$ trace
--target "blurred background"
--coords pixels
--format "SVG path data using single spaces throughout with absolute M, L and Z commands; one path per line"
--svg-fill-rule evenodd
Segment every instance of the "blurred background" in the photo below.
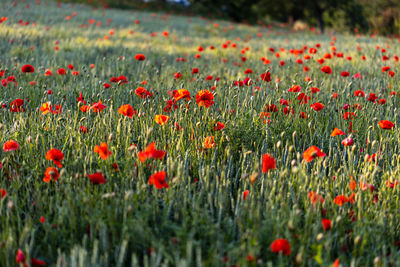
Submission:
M 342 32 L 370 33 L 396 36 L 400 34 L 400 0 L 233 0 L 229 1 L 223 0 L 65 0 L 62 2 L 68 2 L 85 3 L 105 8 L 142 9 L 152 11 L 161 10 L 175 14 L 196 15 L 204 16 L 208 18 L 223 19 L 228 19 L 237 22 L 253 24 L 260 24 L 264 25 L 278 22 L 298 30 L 310 29 L 314 31 L 324 32 L 327 28 Z

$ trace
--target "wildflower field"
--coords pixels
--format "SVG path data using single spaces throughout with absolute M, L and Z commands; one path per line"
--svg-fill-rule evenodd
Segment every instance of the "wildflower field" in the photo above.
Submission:
M 279 25 L 251 26 L 196 17 L 133 10 L 124 11 L 42 1 L 8 1 L 0 2 L 0 163 L 0 266 L 340 266 L 397 266 L 400 261 L 400 225 L 399 174 L 400 156 L 398 118 L 400 99 L 398 68 L 400 49 L 398 37 L 330 33 L 321 35 L 311 31 L 295 32 Z

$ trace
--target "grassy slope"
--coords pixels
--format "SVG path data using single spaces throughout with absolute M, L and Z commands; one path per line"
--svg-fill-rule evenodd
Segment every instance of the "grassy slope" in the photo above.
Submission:
M 301 33 L 288 33 L 283 29 L 268 29 L 220 22 L 217 29 L 210 20 L 115 10 L 93 10 L 87 7 L 30 2 L 29 10 L 23 3 L 13 8 L 10 2 L 1 3 L 0 16 L 8 16 L 8 20 L 0 25 L 0 68 L 6 70 L 6 76 L 15 75 L 18 83 L 1 88 L 2 100 L 7 105 L 16 98 L 25 99 L 26 113 L 11 113 L 8 107 L 0 111 L 0 143 L 14 138 L 21 146 L 16 152 L 0 152 L 2 162 L 0 186 L 9 193 L 0 203 L 0 262 L 8 266 L 14 265 L 17 248 L 23 250 L 26 256 L 44 259 L 50 266 L 57 263 L 75 266 L 128 264 L 138 262 L 149 267 L 162 264 L 185 265 L 203 264 L 208 265 L 253 265 L 260 263 L 314 265 L 328 265 L 338 258 L 343 264 L 371 265 L 378 256 L 381 262 L 397 262 L 399 254 L 396 244 L 399 239 L 399 187 L 388 188 L 385 181 L 398 179 L 399 129 L 383 131 L 376 122 L 385 118 L 397 124 L 398 97 L 389 97 L 389 92 L 399 88 L 398 76 L 391 78 L 380 70 L 385 64 L 397 69 L 395 61 L 382 62 L 380 50 L 376 46 L 386 47 L 390 56 L 400 52 L 397 40 L 337 35 L 335 46 L 345 57 L 326 60 L 333 70 L 332 76 L 322 73 L 316 60 L 330 51 L 332 37 Z M 154 115 L 163 113 L 169 90 L 187 88 L 193 96 L 187 111 L 181 102 L 179 108 L 167 114 L 171 118 L 165 126 L 154 123 Z M 331 131 L 337 127 L 347 132 L 349 122 L 342 119 L 342 107 L 346 103 L 363 105 L 353 123 L 355 149 L 340 145 L 341 137 L 330 138 Z M 54 165 L 44 157 L 49 148 L 61 149 L 65 156 L 59 180 L 48 184 L 42 181 L 46 168 Z M 309 89 L 316 86 L 321 89 L 308 103 L 321 102 L 326 106 L 319 113 L 298 102 L 296 93 L 287 93 L 292 84 L 297 84 L 310 96 Z M 143 165 L 136 154 L 152 141 L 168 153 L 163 161 L 149 160 Z M 314 47 L 317 42 L 322 46 L 310 61 L 303 61 L 311 70 L 306 74 L 289 50 Z M 80 112 L 76 100 L 80 91 L 90 104 L 101 99 L 107 108 L 101 114 Z M 196 92 L 215 86 L 215 104 L 207 109 L 198 107 L 195 102 Z M 275 238 L 287 238 L 291 244 L 292 255 L 288 256 L 274 255 L 268 247 Z M 169 189 L 158 190 L 148 185 L 148 176 L 161 169 L 167 172 Z M 301 153 L 311 145 L 321 147 L 328 156 L 309 163 L 303 163 Z M 333 200 L 339 194 L 350 196 L 349 178 L 356 180 L 355 203 L 338 207 Z M 269 153 L 277 159 L 277 169 L 262 175 L 260 161 L 263 153 Z M 388 101 L 380 106 L 354 96 L 354 91 L 361 88 Z M 62 115 L 41 114 L 39 107 L 47 101 L 62 105 Z M 279 112 L 271 114 L 271 124 L 265 125 L 258 117 L 267 104 L 277 104 Z M 113 155 L 104 162 L 92 149 L 103 142 L 107 142 Z M 131 104 L 139 114 L 131 119 L 124 117 L 116 111 L 123 104 Z M 104 185 L 92 185 L 86 174 L 102 171 L 108 182 Z M 146 88 L 155 94 L 152 99 L 142 100 L 134 92 L 144 79 Z M 72 63 L 79 72 L 80 76 L 58 76 L 55 71 Z M 105 89 L 103 83 L 124 74 L 130 83 Z M 281 97 L 291 101 L 296 115 L 285 116 L 279 103 Z M 311 190 L 324 195 L 325 203 L 313 207 L 307 195 Z M 216 149 L 202 150 L 205 136 L 215 136 Z M 247 76 L 253 79 L 253 86 L 235 87 L 232 83 Z M 381 152 L 377 165 L 364 161 L 365 154 Z M 341 78 L 342 70 L 363 74 L 363 79 Z M 21 74 L 21 66 L 29 63 L 36 67 L 35 74 Z M 360 181 L 374 184 L 375 192 L 362 191 L 358 185 Z M 103 22 L 101 27 L 79 28 L 89 19 Z M 212 130 L 212 121 L 225 122 L 226 128 L 216 133 Z M 324 232 L 320 218 L 332 219 L 332 230 Z M 273 81 L 269 83 L 257 80 L 269 68 Z M 287 49 L 277 59 L 268 47 Z M 221 45 L 228 40 L 237 44 L 237 48 L 222 49 Z M 146 54 L 146 60 L 140 63 L 133 59 L 137 53 Z M 220 77 L 219 82 L 205 80 L 207 74 Z M 27 27 L 18 25 L 19 19 L 31 22 Z M 259 59 L 266 56 L 273 63 L 266 65 Z M 79 132 L 80 125 L 88 127 L 88 134 Z M 251 192 L 245 201 L 241 198 L 245 189 Z M 193 67 L 199 68 L 201 74 L 191 75 Z M 44 76 L 45 69 L 51 69 L 54 76 Z M 174 72 L 183 73 L 182 79 L 174 79 Z M 299 119 L 299 113 L 305 111 L 308 119 Z M 184 128 L 177 132 L 173 126 L 175 122 Z M 138 145 L 138 150 L 128 150 L 132 143 Z M 239 52 L 246 46 L 251 49 L 243 55 Z M 251 68 L 254 74 L 244 75 L 246 68 Z M 114 171 L 112 164 L 118 162 L 119 172 Z M 355 222 L 350 219 L 349 211 L 354 211 Z M 206 50 L 200 53 L 196 50 L 201 44 Z M 256 261 L 248 261 L 245 255 L 252 255 Z M 169 31 L 169 38 L 162 36 L 162 31 Z M 336 100 L 331 97 L 334 92 L 340 94 Z M 280 59 L 286 62 L 284 67 L 279 66 Z M 312 82 L 305 82 L 305 76 L 311 77 Z M 186 62 L 175 62 L 183 56 Z M 380 200 L 373 204 L 374 194 Z M 249 180 L 257 175 L 254 184 Z M 248 59 L 241 63 L 241 55 Z M 77 15 L 67 19 L 76 10 Z M 202 58 L 193 58 L 198 52 Z M 46 94 L 50 88 L 54 95 Z

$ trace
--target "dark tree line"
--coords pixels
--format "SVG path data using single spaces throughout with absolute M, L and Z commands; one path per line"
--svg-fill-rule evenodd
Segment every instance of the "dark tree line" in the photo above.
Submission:
M 322 33 L 326 27 L 332 28 L 338 31 L 353 31 L 356 29 L 361 32 L 370 32 L 377 31 L 383 34 L 400 34 L 400 0 L 179 0 L 189 2 L 189 6 L 173 4 L 166 0 L 62 0 L 66 2 L 80 2 L 106 5 L 111 7 L 159 9 L 179 13 L 201 15 L 211 18 L 221 18 L 230 19 L 237 22 L 257 23 L 282 22 L 287 22 L 291 24 L 297 20 L 301 20 L 314 27 L 318 27 Z
M 365 32 L 375 30 L 385 34 L 400 34 L 400 0 L 257 0 L 235 0 L 231 1 L 221 0 L 190 0 L 192 9 L 198 9 L 203 12 L 219 10 L 223 15 L 235 21 L 242 22 L 256 23 L 259 20 L 268 21 L 292 22 L 298 20 L 304 21 L 311 25 L 320 27 L 321 32 L 324 32 L 326 26 L 337 28 L 340 30 L 352 30 L 357 29 Z

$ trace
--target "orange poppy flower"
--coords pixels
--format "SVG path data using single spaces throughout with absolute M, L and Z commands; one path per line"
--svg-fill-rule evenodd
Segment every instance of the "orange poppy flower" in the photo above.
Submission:
M 46 159 L 48 160 L 52 160 L 54 164 L 60 168 L 62 167 L 61 162 L 64 158 L 64 156 L 62 152 L 60 150 L 56 149 L 51 149 L 47 151 L 46 155 Z
M 152 142 L 152 143 L 148 145 L 144 151 L 140 151 L 138 154 L 139 159 L 141 162 L 145 162 L 147 158 L 162 159 L 165 155 L 165 151 L 161 150 L 156 150 L 155 147 L 155 142 Z
M 112 152 L 108 150 L 108 146 L 106 142 L 104 142 L 99 145 L 101 146 L 97 145 L 95 146 L 94 151 L 94 152 L 99 154 L 100 157 L 104 160 L 106 160 L 112 153 Z
M 56 181 L 57 181 L 59 177 L 59 173 L 57 169 L 54 167 L 48 167 L 45 172 L 45 177 L 43 179 L 44 182 L 49 183 L 51 180 Z
M 80 110 L 83 112 L 87 112 L 89 110 L 89 106 L 85 105 L 84 105 L 80 107 Z
M 214 136 L 209 136 L 207 137 L 206 137 L 203 143 L 203 147 L 209 149 L 209 148 L 213 148 L 215 147 Z
M 331 134 L 331 137 L 334 137 L 338 135 L 346 135 L 346 133 L 341 130 L 337 128 L 335 128 Z
M 322 203 L 324 202 L 324 198 L 318 194 L 312 191 L 310 191 L 308 195 L 309 198 L 312 204 L 314 204 L 318 202 Z
M 311 147 L 307 149 L 307 150 L 303 152 L 303 158 L 306 162 L 310 162 L 316 157 L 325 157 L 326 155 L 326 154 L 322 152 L 319 148 L 315 146 L 311 146 Z
M 346 203 L 349 202 L 349 198 L 347 198 L 347 197 L 343 195 L 341 195 L 337 196 L 334 200 L 335 204 L 338 204 L 336 205 L 341 206 Z
M 190 92 L 188 90 L 184 89 L 180 89 L 178 90 L 174 90 L 173 92 L 173 96 L 175 99 L 175 101 L 178 101 L 182 99 L 191 100 Z
M 268 170 L 272 169 L 276 169 L 276 161 L 274 157 L 273 157 L 269 154 L 264 154 L 262 158 L 262 172 L 264 173 L 268 172 Z
M 388 130 L 393 128 L 394 127 L 394 123 L 390 122 L 392 121 L 385 120 L 380 121 L 378 122 L 379 126 L 383 129 L 387 129 Z
M 118 110 L 118 114 L 119 113 L 130 118 L 132 118 L 135 112 L 136 111 L 134 111 L 132 106 L 128 104 L 124 104 L 126 105 L 122 105 Z
M 17 142 L 13 140 L 9 140 L 5 142 L 3 146 L 3 151 L 5 152 L 14 151 L 18 149 L 19 147 L 19 146 L 18 142 Z
M 95 172 L 97 173 L 89 174 L 88 175 L 89 178 L 93 184 L 105 184 L 106 182 L 106 180 L 101 172 Z
M 167 123 L 169 119 L 169 117 L 165 115 L 156 115 L 155 118 L 156 123 L 160 124 L 158 125 L 163 125 Z
M 207 108 L 214 104 L 214 100 L 213 102 L 214 96 L 210 91 L 206 90 L 202 90 L 198 92 L 196 96 L 196 102 L 200 107 L 203 106 Z
M 284 255 L 289 255 L 291 254 L 291 250 L 290 243 L 285 239 L 276 239 L 276 240 L 272 242 L 270 246 L 270 250 L 275 253 L 281 253 Z
M 162 172 L 157 172 L 150 176 L 148 181 L 149 185 L 151 185 L 153 184 L 157 189 L 168 188 L 169 186 L 167 182 L 165 180 L 166 172 L 164 171 L 160 171 Z

